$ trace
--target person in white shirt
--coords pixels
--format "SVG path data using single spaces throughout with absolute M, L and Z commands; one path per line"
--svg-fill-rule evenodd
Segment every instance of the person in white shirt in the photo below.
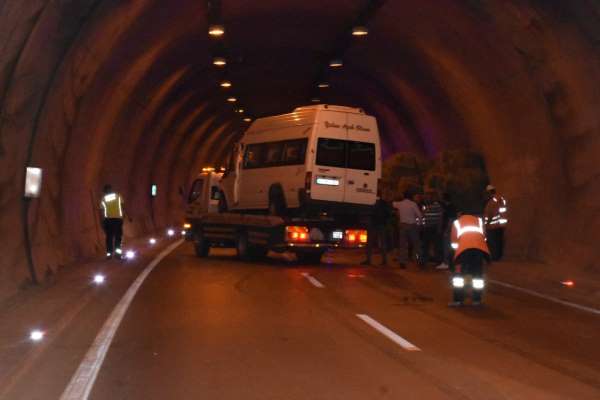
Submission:
M 414 193 L 408 189 L 404 194 L 404 200 L 392 203 L 394 207 L 397 211 L 399 231 L 399 256 L 398 258 L 401 268 L 405 268 L 409 260 L 409 247 L 411 248 L 418 262 L 420 262 L 420 251 L 421 247 L 420 240 L 420 225 L 423 218 L 421 211 L 414 200 Z

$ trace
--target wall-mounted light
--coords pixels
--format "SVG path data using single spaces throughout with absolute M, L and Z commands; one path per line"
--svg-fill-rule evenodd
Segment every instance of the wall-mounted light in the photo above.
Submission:
M 221 67 L 221 66 L 225 66 L 227 63 L 226 59 L 223 57 L 214 57 L 213 60 L 213 65 Z
M 352 35 L 357 36 L 365 36 L 369 34 L 368 29 L 364 26 L 355 26 L 352 30 Z
M 232 84 L 230 81 L 226 80 L 225 80 L 220 83 L 221 88 L 222 87 L 225 88 L 229 88 L 233 85 Z
M 218 24 L 214 24 L 209 26 L 209 30 L 208 31 L 209 35 L 216 37 L 219 37 L 224 35 L 225 33 L 225 29 L 223 25 Z
M 343 61 L 340 59 L 332 59 L 329 64 L 330 67 L 334 68 L 338 68 L 343 66 Z
M 151 197 L 156 197 L 157 195 L 157 190 L 158 192 L 157 186 L 156 184 L 152 184 L 151 187 L 150 193 Z
M 319 84 L 318 82 L 318 87 L 321 88 L 329 88 L 330 86 L 331 85 L 327 82 L 320 82 Z
M 232 96 L 230 97 L 228 97 L 227 100 L 228 102 L 232 102 L 232 103 L 237 101 L 237 98 Z
M 36 198 L 40 197 L 40 195 L 42 184 L 42 169 L 34 167 L 27 167 L 26 170 L 25 187 L 25 191 L 24 196 L 27 198 Z
M 238 108 L 240 109 L 236 109 L 236 112 L 241 114 L 244 113 L 245 110 L 242 108 Z
M 314 98 L 311 98 L 311 102 L 315 103 L 319 103 L 321 101 L 320 98 L 316 97 L 312 97 Z
M 249 122 L 248 123 L 252 121 L 252 119 L 248 117 L 246 117 L 242 120 L 245 122 Z

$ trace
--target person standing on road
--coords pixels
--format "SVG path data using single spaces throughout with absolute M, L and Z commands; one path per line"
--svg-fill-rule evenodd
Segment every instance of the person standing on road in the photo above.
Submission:
M 423 264 L 426 265 L 429 261 L 431 252 L 433 252 L 433 258 L 436 262 L 440 262 L 442 259 L 442 233 L 443 209 L 438 199 L 437 191 L 427 190 L 425 194 L 424 201 L 422 208 L 423 218 L 423 230 L 422 234 L 423 242 L 423 246 L 421 251 Z
M 394 202 L 394 206 L 397 210 L 398 218 L 399 244 L 399 255 L 398 259 L 401 268 L 405 268 L 410 258 L 409 247 L 414 251 L 417 262 L 421 265 L 420 249 L 421 251 L 420 238 L 420 225 L 422 218 L 422 214 L 418 206 L 413 199 L 415 195 L 412 191 L 408 190 L 404 194 L 404 199 L 398 202 Z
M 368 238 L 366 252 L 366 260 L 361 263 L 364 265 L 372 265 L 372 254 L 374 245 L 378 245 L 381 252 L 382 260 L 381 265 L 387 265 L 388 224 L 393 215 L 392 209 L 388 202 L 382 199 L 378 199 L 374 207 L 373 212 L 369 220 L 368 233 Z
M 442 229 L 443 235 L 442 240 L 443 258 L 441 263 L 435 268 L 439 270 L 447 270 L 452 263 L 452 251 L 450 238 L 452 225 L 454 221 L 458 218 L 457 210 L 451 199 L 449 193 L 444 193 L 441 204 L 443 209 Z
M 495 261 L 499 260 L 503 257 L 504 247 L 504 232 L 508 222 L 507 211 L 508 211 L 506 199 L 502 196 L 498 194 L 495 187 L 489 184 L 486 189 L 487 194 L 487 198 L 484 211 L 484 217 L 487 235 L 489 242 L 489 247 L 491 255 L 491 259 Z
M 121 246 L 124 210 L 124 203 L 121 195 L 113 190 L 111 185 L 106 184 L 103 189 L 103 196 L 100 207 L 103 228 L 106 238 L 106 254 L 107 260 L 113 257 L 122 258 L 122 250 Z
M 452 271 L 452 275 L 453 299 L 449 306 L 459 306 L 463 305 L 465 299 L 466 281 L 467 276 L 471 275 L 471 296 L 473 305 L 480 305 L 482 301 L 483 290 L 485 286 L 484 273 L 484 263 L 490 261 L 490 253 L 486 241 L 484 223 L 482 218 L 471 214 L 462 214 L 457 220 L 453 222 L 451 236 L 451 247 L 455 250 Z

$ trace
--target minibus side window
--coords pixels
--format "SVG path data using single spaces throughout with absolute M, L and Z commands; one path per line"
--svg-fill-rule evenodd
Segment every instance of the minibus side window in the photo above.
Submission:
M 204 181 L 203 179 L 198 179 L 193 182 L 192 189 L 191 189 L 188 200 L 188 204 L 193 202 L 201 196 L 203 191 Z
M 307 144 L 307 139 L 302 139 L 298 140 L 294 140 L 285 142 L 283 161 L 283 165 L 297 165 L 305 163 L 306 148 Z
M 346 163 L 346 141 L 337 139 L 319 138 L 318 141 L 316 163 L 317 165 L 335 167 L 344 168 Z
M 347 168 L 353 169 L 375 171 L 375 145 L 372 143 L 349 141 L 348 144 L 348 153 Z
M 261 144 L 252 144 L 247 146 L 244 158 L 244 169 L 259 168 L 262 163 L 262 155 L 265 147 Z
M 284 142 L 273 142 L 264 144 L 265 148 L 265 158 L 264 162 L 261 166 L 267 167 L 268 166 L 275 166 L 281 164 L 283 152 Z

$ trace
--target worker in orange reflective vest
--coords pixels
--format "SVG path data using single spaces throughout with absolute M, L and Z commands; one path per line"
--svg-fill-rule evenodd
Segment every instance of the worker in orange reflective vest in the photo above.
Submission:
M 464 303 L 467 284 L 466 277 L 470 275 L 472 305 L 480 305 L 482 301 L 482 296 L 485 285 L 484 272 L 484 264 L 490 261 L 490 253 L 486 241 L 485 229 L 483 219 L 474 215 L 462 214 L 453 224 L 451 234 L 451 246 L 454 252 L 452 271 L 453 300 L 449 306 L 460 306 Z
M 504 245 L 504 232 L 508 222 L 508 209 L 506 199 L 497 192 L 495 187 L 489 184 L 486 189 L 487 197 L 484 213 L 484 219 L 487 235 L 491 257 L 492 260 L 496 261 L 501 259 L 503 255 Z

